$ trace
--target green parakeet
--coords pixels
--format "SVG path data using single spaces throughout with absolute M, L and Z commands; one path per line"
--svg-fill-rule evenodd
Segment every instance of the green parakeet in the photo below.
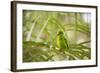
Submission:
M 57 48 L 60 50 L 68 50 L 69 48 L 67 39 L 65 37 L 64 32 L 60 30 L 60 31 L 57 32 Z

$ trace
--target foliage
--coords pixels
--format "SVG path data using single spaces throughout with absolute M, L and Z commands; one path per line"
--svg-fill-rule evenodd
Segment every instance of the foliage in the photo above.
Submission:
M 62 12 L 44 11 L 37 11 L 27 10 L 23 10 L 23 62 L 33 62 L 48 61 L 52 61 L 75 60 L 84 60 L 91 59 L 91 55 L 90 40 L 91 27 L 90 24 L 87 18 L 87 21 L 85 21 L 84 15 L 88 15 L 87 16 L 88 19 L 90 15 L 89 13 L 84 13 L 66 12 Z M 62 35 L 59 35 L 59 31 L 61 31 Z

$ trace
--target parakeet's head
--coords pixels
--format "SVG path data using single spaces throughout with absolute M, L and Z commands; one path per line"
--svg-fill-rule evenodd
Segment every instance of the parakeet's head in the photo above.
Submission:
M 57 35 L 63 35 L 64 34 L 62 30 L 59 30 L 57 33 Z

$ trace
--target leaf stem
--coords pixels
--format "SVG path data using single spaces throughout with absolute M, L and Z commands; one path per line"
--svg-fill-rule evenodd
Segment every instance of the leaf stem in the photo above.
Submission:
M 38 16 L 34 21 L 31 28 L 30 29 L 29 33 L 27 34 L 26 41 L 29 41 L 31 37 L 32 31 L 34 28 L 36 22 L 39 18 L 41 16 Z
M 41 29 L 36 39 L 38 42 L 39 40 L 41 35 L 46 26 L 48 22 L 49 18 L 48 18 Z

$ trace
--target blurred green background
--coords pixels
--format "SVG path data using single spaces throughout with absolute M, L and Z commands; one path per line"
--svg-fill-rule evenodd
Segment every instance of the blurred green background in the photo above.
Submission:
M 91 14 L 89 13 L 70 12 L 65 12 L 45 11 L 41 11 L 27 10 L 23 10 L 23 62 L 34 62 L 51 61 L 62 61 L 67 60 L 65 61 L 72 60 L 84 60 L 91 59 L 91 43 L 90 45 L 91 39 Z

